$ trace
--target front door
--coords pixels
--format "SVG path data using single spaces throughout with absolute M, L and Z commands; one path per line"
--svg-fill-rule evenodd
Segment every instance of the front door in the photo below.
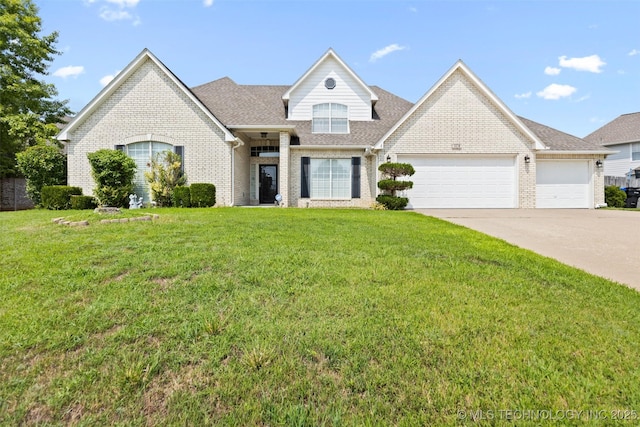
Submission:
M 259 202 L 273 204 L 278 191 L 277 180 L 277 165 L 259 165 Z

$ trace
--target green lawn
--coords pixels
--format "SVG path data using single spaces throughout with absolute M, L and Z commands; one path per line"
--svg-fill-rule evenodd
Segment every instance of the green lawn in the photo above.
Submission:
M 537 415 L 498 411 L 550 411 L 556 418 L 583 409 L 581 421 L 563 419 L 559 424 L 602 425 L 603 417 L 626 416 L 637 420 L 640 398 L 640 293 L 469 230 L 414 213 L 388 211 L 213 208 L 207 209 L 152 209 L 161 217 L 151 222 L 100 224 L 94 213 L 36 211 L 0 213 L 0 424 L 165 425 L 495 425 L 515 420 L 517 425 L 538 425 Z M 52 218 L 66 215 L 69 219 L 90 219 L 89 227 L 70 227 L 51 223 Z

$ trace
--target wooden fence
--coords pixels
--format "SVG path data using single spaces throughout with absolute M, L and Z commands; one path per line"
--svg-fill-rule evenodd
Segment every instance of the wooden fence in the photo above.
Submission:
M 26 196 L 26 180 L 23 178 L 0 178 L 0 211 L 11 211 L 29 209 L 33 208 L 34 206 L 33 202 Z

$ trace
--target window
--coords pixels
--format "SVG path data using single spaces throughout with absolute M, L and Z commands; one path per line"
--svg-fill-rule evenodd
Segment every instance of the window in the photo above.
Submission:
M 312 133 L 348 133 L 348 110 L 347 105 L 331 103 L 326 103 L 322 104 L 317 104 L 313 106 L 312 120 Z
M 334 199 L 351 198 L 351 159 L 310 159 L 310 198 Z
M 252 146 L 251 149 L 251 157 L 279 157 L 279 146 Z
M 150 199 L 149 186 L 145 178 L 144 174 L 146 171 L 150 171 L 151 161 L 157 153 L 160 153 L 164 151 L 172 151 L 174 147 L 170 144 L 158 142 L 137 142 L 126 146 L 126 153 L 136 162 L 136 174 L 134 180 L 134 193 L 143 197 L 145 203 L 149 203 Z
M 633 161 L 635 161 L 640 160 L 640 143 L 636 143 L 632 144 L 632 152 L 631 156 Z

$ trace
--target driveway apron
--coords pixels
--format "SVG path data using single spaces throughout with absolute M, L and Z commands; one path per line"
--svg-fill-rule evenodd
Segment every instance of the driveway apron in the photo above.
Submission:
M 627 211 L 617 210 L 545 209 L 418 209 L 416 212 L 442 219 L 504 240 L 519 247 L 527 249 L 591 273 L 640 290 L 640 210 Z

